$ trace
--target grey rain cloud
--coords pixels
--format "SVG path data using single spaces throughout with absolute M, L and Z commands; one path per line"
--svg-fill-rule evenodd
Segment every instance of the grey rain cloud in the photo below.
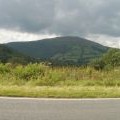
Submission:
M 102 34 L 110 36 L 119 37 L 120 37 L 120 0 L 0 0 L 0 28 L 3 29 L 15 30 L 24 32 L 40 34 L 38 33 L 45 33 L 63 35 L 71 35 L 86 36 L 89 34 Z

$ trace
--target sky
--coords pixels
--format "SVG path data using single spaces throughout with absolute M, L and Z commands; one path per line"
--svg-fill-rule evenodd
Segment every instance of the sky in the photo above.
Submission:
M 59 36 L 77 36 L 89 39 L 102 44 L 105 45 L 120 48 L 120 0 L 0 0 L 0 43 L 4 43 L 16 41 L 28 41 L 54 37 Z

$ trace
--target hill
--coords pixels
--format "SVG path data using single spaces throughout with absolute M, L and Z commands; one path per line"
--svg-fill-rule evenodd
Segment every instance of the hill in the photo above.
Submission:
M 16 42 L 5 44 L 8 46 L 15 50 L 16 50 L 24 54 L 35 58 L 38 59 L 52 61 L 52 63 L 59 65 L 80 65 L 88 63 L 90 60 L 99 56 L 106 52 L 109 48 L 101 45 L 97 43 L 81 38 L 77 37 L 73 37 L 67 36 L 69 37 L 59 37 L 48 39 L 40 40 L 36 41 L 24 42 Z
M 9 63 L 7 62 L 12 63 L 20 63 L 24 64 L 29 62 L 33 59 L 29 57 L 24 55 L 19 52 L 18 53 L 15 49 L 14 51 L 13 49 L 8 47 L 8 46 L 1 44 L 0 45 L 0 62 L 5 63 Z

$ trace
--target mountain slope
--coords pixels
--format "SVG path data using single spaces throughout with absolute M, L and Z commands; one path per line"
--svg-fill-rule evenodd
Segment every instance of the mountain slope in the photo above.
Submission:
M 31 58 L 24 55 L 12 49 L 5 45 L 1 44 L 0 45 L 0 62 L 5 63 L 9 62 L 10 63 L 25 63 L 29 62 Z
M 48 39 L 36 41 L 26 42 L 18 42 L 8 43 L 7 45 L 12 48 L 19 51 L 20 52 L 35 58 L 39 59 L 52 61 L 55 64 L 64 65 L 69 64 L 76 65 L 80 64 L 79 65 L 87 63 L 93 58 L 97 57 L 104 53 L 108 50 L 108 47 L 103 46 L 99 44 L 82 38 L 76 37 L 58 37 L 56 38 Z

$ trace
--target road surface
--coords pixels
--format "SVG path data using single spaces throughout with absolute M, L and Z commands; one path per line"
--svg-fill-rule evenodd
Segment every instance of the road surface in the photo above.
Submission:
M 11 98 L 0 98 L 0 120 L 120 120 L 120 99 L 102 99 L 80 100 L 67 100 L 44 99 L 37 99 Z

